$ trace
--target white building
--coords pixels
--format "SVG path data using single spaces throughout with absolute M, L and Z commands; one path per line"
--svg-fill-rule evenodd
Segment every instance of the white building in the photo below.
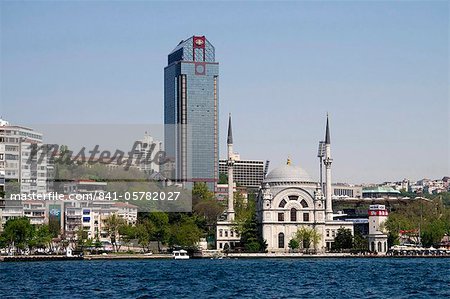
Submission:
M 0 208 L 0 231 L 2 231 L 4 226 L 6 222 L 10 219 L 21 217 L 23 216 L 23 207 L 20 201 L 17 201 L 5 200 Z
M 88 238 L 96 239 L 97 238 L 101 241 L 108 241 L 109 237 L 106 230 L 105 219 L 114 214 L 115 214 L 124 219 L 127 224 L 135 224 L 137 221 L 137 207 L 131 204 L 111 201 L 98 200 L 96 201 L 73 201 L 65 203 L 64 220 L 64 228 L 66 239 L 76 239 L 77 232 L 81 229 L 87 232 Z
M 339 228 L 349 229 L 353 232 L 353 223 L 349 222 L 334 220 L 332 205 L 331 162 L 332 164 L 330 137 L 328 119 L 327 120 L 324 157 L 323 161 L 326 171 L 325 197 L 318 182 L 313 180 L 304 169 L 293 165 L 289 159 L 287 164 L 274 169 L 265 178 L 258 197 L 257 212 L 262 234 L 267 243 L 269 252 L 287 252 L 289 241 L 294 238 L 299 228 L 306 227 L 315 230 L 321 238 L 314 249 L 320 252 L 330 249 Z
M 154 162 L 158 159 L 157 154 L 162 151 L 162 142 L 155 139 L 146 132 L 145 131 L 144 139 L 140 140 L 135 151 L 133 155 L 133 165 L 136 165 L 139 170 L 144 172 L 150 174 L 157 172 L 160 172 L 160 167 L 159 163 Z
M 388 212 L 384 205 L 370 205 L 368 213 L 369 219 L 369 233 L 368 238 L 369 246 L 369 250 L 373 252 L 377 252 L 379 254 L 386 254 L 388 249 L 387 240 L 387 234 L 383 230 L 383 223 L 387 220 L 388 216 Z
M 25 216 L 29 218 L 32 225 L 42 225 L 48 222 L 48 213 L 47 208 L 46 201 L 28 201 L 28 200 L 22 202 L 23 210 L 23 216 Z
M 42 134 L 33 130 L 34 129 L 21 126 L 11 125 L 6 121 L 0 119 L 0 171 L 4 176 L 6 183 L 14 181 L 20 183 L 20 193 L 46 193 L 50 191 L 52 187 L 53 173 L 53 166 L 49 161 L 50 155 L 41 155 L 45 150 L 42 146 Z M 32 154 L 33 148 L 39 149 L 37 153 Z M 8 191 L 8 187 L 4 188 Z

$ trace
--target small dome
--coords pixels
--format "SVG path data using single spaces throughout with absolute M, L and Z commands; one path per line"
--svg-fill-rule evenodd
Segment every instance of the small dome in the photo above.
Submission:
M 264 181 L 265 182 L 314 182 L 309 175 L 305 170 L 300 167 L 292 165 L 288 161 L 288 164 L 280 166 L 269 172 Z

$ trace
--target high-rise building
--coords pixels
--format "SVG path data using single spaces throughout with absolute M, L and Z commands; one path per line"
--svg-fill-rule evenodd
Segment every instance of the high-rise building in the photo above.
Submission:
M 244 160 L 239 158 L 241 157 L 237 154 L 234 154 L 234 179 L 236 183 L 240 186 L 245 187 L 252 189 L 258 189 L 263 181 L 268 169 L 269 165 L 269 161 L 257 160 Z M 219 162 L 219 174 L 227 175 L 227 160 L 222 158 Z
M 52 187 L 53 177 L 53 165 L 51 162 L 49 153 L 45 146 L 43 148 L 42 134 L 24 126 L 11 125 L 6 121 L 0 119 L 0 171 L 1 175 L 5 181 L 5 192 L 12 191 L 16 193 L 45 193 L 50 191 Z M 11 183 L 16 181 L 19 185 L 17 189 L 9 186 L 15 186 Z
M 219 64 L 215 60 L 215 47 L 203 36 L 193 36 L 185 40 L 181 41 L 178 45 L 168 56 L 168 63 L 164 71 L 164 122 L 166 126 L 165 131 L 165 150 L 169 159 L 175 160 L 175 179 L 185 182 L 200 181 L 206 182 L 212 191 L 218 179 L 218 86 Z
M 133 154 L 133 161 L 139 170 L 144 172 L 148 174 L 151 174 L 156 172 L 160 172 L 160 165 L 157 163 L 155 163 L 156 155 L 162 151 L 162 143 L 151 136 L 146 132 L 145 133 L 144 138 L 139 142 Z

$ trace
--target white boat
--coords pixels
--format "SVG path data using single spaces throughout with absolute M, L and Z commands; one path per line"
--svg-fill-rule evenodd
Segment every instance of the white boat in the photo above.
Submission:
M 189 254 L 188 256 L 187 251 L 183 250 L 178 250 L 180 251 L 173 251 L 173 255 L 172 255 L 174 259 L 180 259 L 184 260 L 185 259 L 189 259 Z

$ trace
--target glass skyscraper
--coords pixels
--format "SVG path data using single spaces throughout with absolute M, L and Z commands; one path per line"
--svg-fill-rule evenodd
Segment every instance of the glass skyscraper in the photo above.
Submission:
M 165 150 L 167 154 L 175 163 L 175 178 L 187 182 L 194 182 L 198 181 L 207 182 L 211 191 L 215 187 L 218 177 L 218 83 L 219 65 L 215 60 L 215 48 L 204 36 L 193 36 L 183 41 L 168 55 L 168 64 L 164 71 L 164 122 L 166 126 L 165 133 Z

